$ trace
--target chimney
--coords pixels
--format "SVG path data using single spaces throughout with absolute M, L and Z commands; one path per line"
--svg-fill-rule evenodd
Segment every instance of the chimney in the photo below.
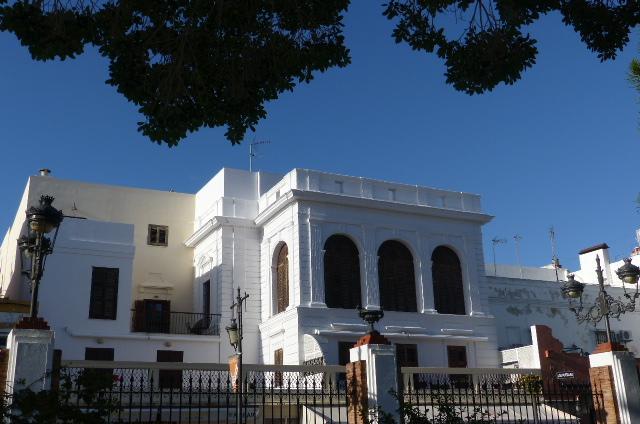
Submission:
M 579 253 L 580 267 L 582 271 L 586 271 L 587 275 L 592 275 L 595 282 L 596 256 L 600 258 L 602 268 L 604 272 L 604 276 L 606 284 L 611 284 L 612 280 L 610 266 L 609 247 L 605 242 L 600 244 L 583 249 Z
M 51 172 L 51 170 L 46 168 L 43 168 L 39 170 L 39 175 L 42 176 L 49 176 Z

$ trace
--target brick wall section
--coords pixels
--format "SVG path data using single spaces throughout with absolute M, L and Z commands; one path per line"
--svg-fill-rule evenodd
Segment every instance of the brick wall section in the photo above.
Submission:
M 366 370 L 366 361 L 362 360 L 361 361 L 351 362 L 346 365 L 347 381 L 347 395 L 349 399 L 348 406 L 348 412 L 347 419 L 349 424 L 368 424 L 368 396 Z
M 589 359 L 576 353 L 567 353 L 563 351 L 563 344 L 553 336 L 551 328 L 544 325 L 536 325 L 536 329 L 538 344 L 538 350 L 540 358 L 541 371 L 545 385 L 552 384 L 557 373 L 571 371 L 574 373 L 574 381 L 582 383 L 588 382 L 590 378 L 589 371 Z
M 9 349 L 0 349 L 0 394 L 4 394 L 6 383 L 8 365 L 9 353 Z
M 609 366 L 603 366 L 601 367 L 594 367 L 589 369 L 591 383 L 594 394 L 595 424 L 620 424 L 617 406 L 615 387 L 611 367 Z

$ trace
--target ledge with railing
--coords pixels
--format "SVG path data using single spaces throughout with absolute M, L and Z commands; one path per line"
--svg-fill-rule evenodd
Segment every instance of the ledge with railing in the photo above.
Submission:
M 220 335 L 220 314 L 210 314 L 179 312 L 149 313 L 148 311 L 131 309 L 131 332 L 139 332 L 169 334 L 201 335 L 216 336 Z

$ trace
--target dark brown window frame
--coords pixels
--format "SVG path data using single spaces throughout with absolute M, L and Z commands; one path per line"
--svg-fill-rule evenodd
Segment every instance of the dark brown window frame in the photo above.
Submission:
M 160 388 L 173 390 L 180 389 L 183 383 L 183 370 L 172 370 L 160 369 L 158 375 L 158 383 Z M 157 359 L 156 362 L 178 362 L 182 363 L 184 360 L 184 351 L 170 350 L 156 350 Z
M 169 231 L 169 227 L 165 225 L 149 224 L 148 227 L 147 244 L 153 246 L 160 246 L 164 247 L 168 246 Z M 165 233 L 165 239 L 164 243 L 159 241 L 159 230 L 163 230 Z M 156 240 L 152 240 L 152 229 L 156 230 Z
M 397 240 L 387 240 L 381 244 L 378 250 L 378 276 L 380 299 L 380 303 L 383 310 L 406 312 L 417 312 L 417 297 L 415 271 L 415 264 L 412 252 L 405 244 Z
M 330 308 L 353 309 L 362 304 L 362 292 L 360 268 L 360 259 L 359 250 L 356 244 L 348 236 L 341 234 L 334 234 L 325 240 L 324 249 L 324 267 L 323 271 L 325 290 L 325 304 Z
M 116 320 L 117 316 L 118 291 L 119 281 L 119 268 L 99 267 L 92 267 L 91 286 L 89 304 L 89 319 L 97 319 Z M 107 271 L 114 272 L 115 276 L 115 280 L 113 283 L 113 296 L 111 299 L 107 299 L 106 293 L 109 288 L 107 285 L 109 283 L 106 279 L 103 281 L 98 280 L 98 273 Z M 108 312 L 109 308 L 106 307 L 107 301 L 112 302 L 111 309 L 111 313 Z
M 431 257 L 432 261 L 432 278 L 434 298 L 434 306 L 437 312 L 441 314 L 466 315 L 464 284 L 461 261 L 457 253 L 452 249 L 446 246 L 439 246 L 434 249 Z
M 276 259 L 275 282 L 275 314 L 277 314 L 285 311 L 289 305 L 289 291 L 290 287 L 289 270 L 288 247 L 286 243 L 280 245 Z

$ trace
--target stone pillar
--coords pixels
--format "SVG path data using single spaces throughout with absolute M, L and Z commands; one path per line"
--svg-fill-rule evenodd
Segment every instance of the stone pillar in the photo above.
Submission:
M 10 332 L 7 342 L 9 353 L 6 382 L 6 393 L 10 394 L 27 388 L 35 392 L 49 389 L 51 382 L 51 374 L 53 363 L 54 331 L 42 329 L 16 329 Z
M 350 363 L 347 367 L 347 388 L 351 401 L 349 407 L 348 416 L 350 424 L 378 423 L 378 411 L 389 414 L 398 422 L 398 408 L 399 408 L 396 358 L 395 349 L 388 341 L 376 331 L 362 337 L 350 351 Z
M 601 399 L 595 398 L 597 424 L 631 424 L 640 423 L 640 384 L 636 367 L 636 361 L 632 353 L 627 351 L 621 346 L 611 343 L 599 344 L 594 352 L 589 356 L 590 366 L 590 376 L 592 387 L 597 394 L 601 393 Z

